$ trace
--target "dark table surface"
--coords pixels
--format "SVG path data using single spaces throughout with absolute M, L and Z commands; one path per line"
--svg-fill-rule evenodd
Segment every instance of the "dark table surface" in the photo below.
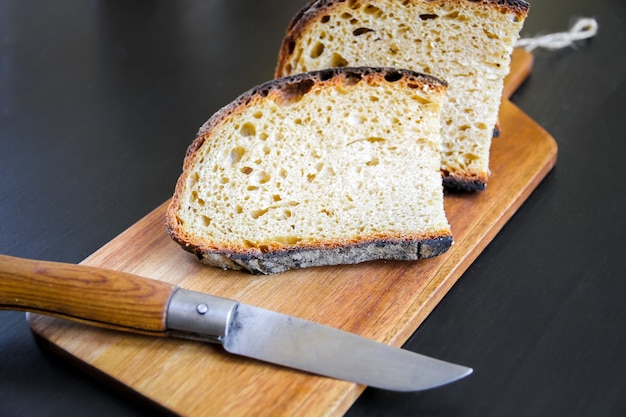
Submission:
M 403 394 L 367 389 L 346 415 L 353 416 L 626 416 L 626 179 L 624 159 L 626 155 L 626 3 L 622 0 L 536 0 L 522 34 L 528 36 L 565 30 L 578 17 L 595 17 L 600 27 L 596 38 L 559 51 L 535 51 L 534 73 L 511 100 L 554 136 L 560 148 L 557 165 L 407 343 L 406 348 L 472 366 L 476 373 L 460 382 L 431 391 Z M 215 111 L 247 89 L 271 78 L 284 27 L 305 1 L 281 0 L 253 1 L 175 1 L 67 0 L 42 1 L 0 0 L 0 254 L 77 263 L 170 197 L 181 168 L 182 158 L 198 127 Z M 0 311 L 0 416 L 144 416 L 155 412 L 86 375 L 35 344 L 22 312 Z

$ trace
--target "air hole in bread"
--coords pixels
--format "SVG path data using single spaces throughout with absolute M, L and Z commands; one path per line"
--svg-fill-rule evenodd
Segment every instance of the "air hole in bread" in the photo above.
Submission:
M 420 14 L 419 17 L 422 20 L 428 20 L 435 19 L 439 17 L 437 14 Z
M 310 57 L 314 59 L 319 57 L 323 54 L 325 46 L 322 42 L 317 42 L 311 50 L 310 55 Z
M 238 147 L 233 148 L 230 153 L 230 160 L 232 165 L 233 165 L 239 162 L 242 158 L 246 151 L 246 149 L 240 146 L 236 146 Z
M 256 129 L 255 125 L 249 122 L 247 122 L 243 124 L 243 125 L 240 129 L 240 134 L 245 137 L 249 137 L 257 135 L 256 134 Z
M 321 23 L 328 23 L 330 21 L 330 17 L 329 15 L 325 15 L 320 19 Z
M 368 137 L 366 140 L 371 143 L 378 143 L 385 142 L 386 140 L 385 138 L 377 137 Z M 399 123 L 399 120 L 396 118 L 394 118 L 394 123 Z
M 375 17 L 379 17 L 383 15 L 383 11 L 379 8 L 373 5 L 369 4 L 364 8 L 364 12 L 367 14 L 374 15 Z
M 334 67 L 343 67 L 348 66 L 348 62 L 344 57 L 337 53 L 333 53 L 331 60 L 331 66 Z
M 357 10 L 357 9 L 361 8 L 361 5 L 359 1 L 357 0 L 349 0 L 349 4 L 350 6 L 353 10 Z
M 244 174 L 247 175 L 248 175 L 253 172 L 253 168 L 245 166 L 246 167 L 242 167 L 240 171 Z
M 351 33 L 355 36 L 359 36 L 369 32 L 373 32 L 373 29 L 362 27 L 356 29 Z
M 499 37 L 495 34 L 485 29 L 483 30 L 486 36 L 490 39 L 499 39 Z
M 257 219 L 262 216 L 266 214 L 268 211 L 268 209 L 259 209 L 255 210 L 251 210 L 250 214 L 253 219 Z

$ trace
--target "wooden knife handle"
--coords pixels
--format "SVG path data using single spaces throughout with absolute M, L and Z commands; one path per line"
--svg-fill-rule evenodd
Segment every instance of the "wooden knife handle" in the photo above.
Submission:
M 166 336 L 166 315 L 169 301 L 176 287 L 169 283 L 145 278 L 122 272 L 92 267 L 45 261 L 38 261 L 0 255 L 0 309 L 6 309 L 27 311 L 64 318 L 97 326 L 137 333 Z

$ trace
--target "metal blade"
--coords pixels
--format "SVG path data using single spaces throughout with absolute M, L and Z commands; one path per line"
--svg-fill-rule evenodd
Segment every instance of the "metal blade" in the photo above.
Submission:
M 223 346 L 228 352 L 253 358 L 326 376 L 388 390 L 401 391 L 418 391 L 436 387 L 455 381 L 472 373 L 472 369 L 425 356 L 379 343 L 341 330 L 240 303 L 236 309 L 230 326 L 222 340 Z

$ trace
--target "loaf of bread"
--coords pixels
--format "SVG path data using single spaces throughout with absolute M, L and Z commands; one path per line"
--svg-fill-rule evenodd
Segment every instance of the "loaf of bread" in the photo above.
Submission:
M 212 116 L 200 129 L 197 137 L 188 149 L 180 177 L 166 215 L 166 226 L 173 239 L 207 265 L 270 274 L 293 268 L 354 263 L 378 259 L 411 260 L 431 257 L 445 252 L 452 243 L 451 231 L 444 212 L 442 179 L 440 173 L 440 117 L 447 87 L 446 83 L 433 77 L 406 70 L 375 68 L 337 68 L 292 76 L 270 81 L 245 93 Z
M 289 25 L 280 50 L 276 72 L 277 77 L 330 67 L 353 66 L 379 66 L 404 68 L 433 75 L 448 82 L 448 100 L 443 112 L 442 173 L 446 187 L 468 190 L 481 190 L 485 188 L 489 174 L 489 153 L 492 136 L 497 120 L 504 78 L 509 73 L 511 53 L 529 9 L 529 4 L 521 0 L 318 0 L 310 3 L 295 17 Z

